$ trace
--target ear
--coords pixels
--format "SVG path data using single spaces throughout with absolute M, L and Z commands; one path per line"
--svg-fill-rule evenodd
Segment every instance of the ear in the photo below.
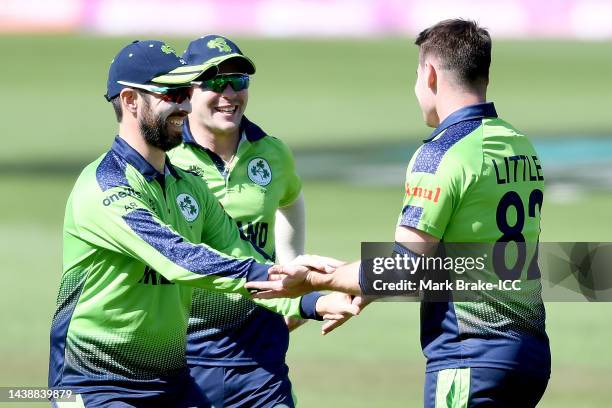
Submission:
M 435 94 L 437 93 L 437 87 L 438 75 L 436 67 L 433 65 L 431 61 L 427 62 L 426 61 L 425 70 L 426 82 L 429 89 Z
M 138 93 L 132 88 L 125 88 L 121 90 L 121 91 L 119 96 L 121 100 L 122 107 L 125 112 L 129 112 L 136 115 L 137 109 Z

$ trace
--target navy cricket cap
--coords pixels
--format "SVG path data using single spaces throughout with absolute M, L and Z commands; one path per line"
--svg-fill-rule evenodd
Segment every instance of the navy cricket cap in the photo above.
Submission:
M 230 60 L 235 63 L 241 72 L 251 75 L 255 73 L 256 69 L 252 60 L 245 56 L 236 44 L 227 38 L 222 36 L 213 34 L 201 37 L 191 42 L 183 55 L 184 60 L 189 64 L 198 64 L 211 63 L 217 65 L 223 62 Z M 204 80 L 204 78 L 199 79 Z
M 190 65 L 177 55 L 173 49 L 161 41 L 147 40 L 145 41 L 135 41 L 123 48 L 114 58 L 109 68 L 106 97 L 109 101 L 120 93 L 123 88 L 140 85 L 158 85 L 173 86 L 190 85 L 191 81 L 199 77 L 206 79 L 214 78 L 218 71 L 217 67 L 211 63 L 202 63 Z

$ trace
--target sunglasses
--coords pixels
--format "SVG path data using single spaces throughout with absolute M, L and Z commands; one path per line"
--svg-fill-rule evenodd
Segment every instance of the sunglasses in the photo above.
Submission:
M 179 104 L 190 98 L 192 94 L 192 89 L 190 86 L 174 87 L 163 87 L 152 85 L 138 84 L 121 81 L 117 81 L 121 84 L 153 94 L 157 97 L 165 102 Z
M 229 84 L 235 92 L 238 92 L 248 88 L 250 83 L 250 79 L 249 75 L 243 74 L 220 74 L 211 79 L 199 82 L 191 82 L 194 84 L 205 90 L 210 90 L 216 93 L 222 93 Z

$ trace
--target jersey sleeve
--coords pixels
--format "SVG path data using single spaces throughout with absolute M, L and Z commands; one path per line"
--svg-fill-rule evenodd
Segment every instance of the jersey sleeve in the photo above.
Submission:
M 279 140 L 281 148 L 282 165 L 283 167 L 282 171 L 287 175 L 286 186 L 284 193 L 279 203 L 279 207 L 284 207 L 290 205 L 296 200 L 300 193 L 302 188 L 302 182 L 296 170 L 294 157 L 288 146 Z
M 160 220 L 150 202 L 140 193 L 123 186 L 117 186 L 104 191 L 105 195 L 115 195 L 119 200 L 103 200 L 100 194 L 94 191 L 86 191 L 73 199 L 71 204 L 75 231 L 78 236 L 91 244 L 137 259 L 157 271 L 170 281 L 208 289 L 229 292 L 237 292 L 248 296 L 244 285 L 247 281 L 267 279 L 267 265 L 261 264 L 250 258 L 237 259 L 224 254 L 205 243 L 193 243 L 186 240 L 174 228 Z M 214 215 L 204 214 L 205 218 Z M 225 225 L 229 227 L 228 221 L 224 221 Z
M 398 219 L 398 225 L 417 229 L 442 240 L 454 210 L 459 202 L 466 181 L 466 175 L 460 164 L 451 157 L 443 161 L 444 166 L 438 166 L 435 171 L 429 171 L 430 167 L 421 163 L 428 157 L 418 150 L 408 167 L 404 189 L 404 197 L 401 214 Z

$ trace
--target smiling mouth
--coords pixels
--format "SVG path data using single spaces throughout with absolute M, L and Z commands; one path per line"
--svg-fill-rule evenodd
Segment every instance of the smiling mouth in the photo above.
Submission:
M 174 126 L 181 127 L 182 127 L 185 117 L 183 116 L 172 116 L 167 119 L 168 123 Z
M 238 105 L 231 105 L 229 106 L 224 106 L 216 107 L 213 109 L 217 112 L 218 112 L 226 114 L 231 114 L 235 113 L 238 109 Z

